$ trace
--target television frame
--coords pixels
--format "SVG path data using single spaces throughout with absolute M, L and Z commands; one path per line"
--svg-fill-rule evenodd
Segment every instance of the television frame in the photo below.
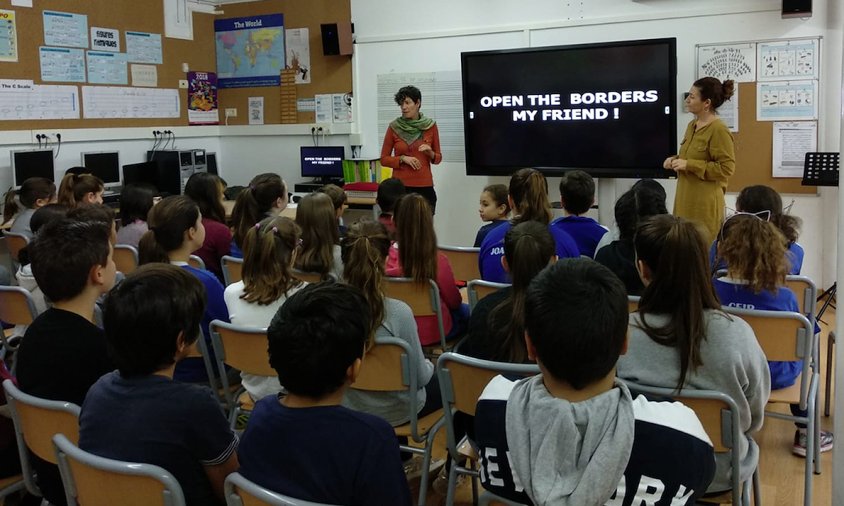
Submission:
M 463 106 L 464 145 L 466 161 L 466 176 L 508 176 L 517 170 L 530 165 L 478 165 L 474 160 L 475 156 L 470 151 L 470 110 L 474 105 L 470 101 L 467 78 L 467 59 L 478 56 L 490 56 L 507 54 L 557 52 L 563 50 L 575 50 L 641 46 L 645 45 L 668 44 L 668 72 L 671 76 L 670 80 L 667 100 L 669 109 L 670 125 L 668 129 L 669 150 L 665 153 L 665 157 L 676 154 L 678 145 L 677 126 L 678 117 L 681 110 L 677 103 L 677 42 L 676 37 L 659 38 L 537 47 L 461 52 L 462 94 Z M 657 165 L 644 167 L 576 166 L 533 166 L 548 177 L 561 176 L 573 170 L 582 170 L 595 177 L 622 178 L 676 178 L 676 173 L 662 168 L 661 159 Z
M 345 146 L 300 146 L 300 174 L 302 178 L 307 178 L 327 184 L 333 182 L 342 181 L 344 177 L 343 172 L 342 162 L 346 159 L 345 154 Z M 321 150 L 328 149 L 334 149 L 341 153 L 341 159 L 338 165 L 338 170 L 332 173 L 312 174 L 306 174 L 304 167 L 304 158 L 306 149 L 317 149 Z
M 55 151 L 51 148 L 40 148 L 42 149 L 18 150 L 14 150 L 10 152 L 10 164 L 13 189 L 18 190 L 24 181 L 30 177 L 44 177 L 55 183 L 56 178 L 55 173 Z M 37 152 L 50 152 L 50 156 L 51 166 L 48 174 L 46 170 L 44 174 L 33 174 L 24 178 L 19 181 L 16 172 L 17 165 L 16 160 L 16 154 L 36 153 Z
M 122 187 L 123 175 L 122 166 L 120 163 L 120 155 L 119 151 L 94 151 L 92 152 L 82 152 L 80 155 L 81 161 L 81 165 L 87 169 L 89 169 L 86 159 L 86 155 L 109 155 L 114 154 L 116 157 L 117 181 L 108 181 L 102 177 L 101 173 L 91 172 L 90 173 L 100 178 L 103 182 L 106 190 Z

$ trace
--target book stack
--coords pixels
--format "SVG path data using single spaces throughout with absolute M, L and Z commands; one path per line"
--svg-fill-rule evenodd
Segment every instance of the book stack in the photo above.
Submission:
M 372 160 L 343 160 L 343 171 L 344 179 L 347 183 L 356 182 L 366 182 L 379 183 L 383 180 L 392 176 L 392 168 L 381 166 L 380 159 Z

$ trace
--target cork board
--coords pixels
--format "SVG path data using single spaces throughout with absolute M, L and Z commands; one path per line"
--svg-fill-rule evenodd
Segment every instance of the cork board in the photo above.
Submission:
M 742 188 L 752 185 L 766 185 L 780 193 L 803 194 L 817 194 L 817 187 L 801 186 L 801 178 L 772 178 L 773 153 L 773 121 L 756 121 L 756 99 L 757 83 L 753 82 L 739 83 L 739 132 L 734 134 L 736 157 L 736 171 L 729 181 L 727 192 L 739 192 Z
M 350 23 L 351 17 L 350 0 L 263 0 L 265 1 L 224 5 L 224 18 L 279 13 L 284 15 L 284 29 L 308 28 L 309 34 L 311 69 L 311 83 L 295 85 L 297 98 L 312 98 L 317 94 L 352 92 L 352 67 L 351 56 L 323 56 L 320 25 L 324 23 Z M 269 124 L 281 124 L 281 91 L 279 87 L 258 87 L 256 88 L 227 88 L 218 90 L 219 105 L 221 112 L 226 108 L 237 108 L 238 116 L 229 118 L 228 125 L 248 124 L 248 97 L 264 97 L 264 123 Z M 316 115 L 312 112 L 297 112 L 297 123 L 313 123 Z
M 182 63 L 187 63 L 192 71 L 214 71 L 216 67 L 214 47 L 213 15 L 193 13 L 194 40 L 171 39 L 164 36 L 163 2 L 159 0 L 87 0 L 80 2 L 68 2 L 64 0 L 36 0 L 34 8 L 12 7 L 10 0 L 0 0 L 0 8 L 16 12 L 19 62 L 0 62 L 0 76 L 5 79 L 20 79 L 33 80 L 36 84 L 77 85 L 81 93 L 81 87 L 87 83 L 45 83 L 40 80 L 39 47 L 44 45 L 42 10 L 53 10 L 88 15 L 88 28 L 95 26 L 120 30 L 120 51 L 126 51 L 125 30 L 162 34 L 163 63 L 157 66 L 159 88 L 178 89 L 178 80 L 187 78 L 182 69 Z M 99 128 L 187 125 L 187 90 L 181 89 L 180 93 L 181 105 L 181 118 L 135 119 L 88 119 L 68 120 L 28 120 L 0 121 L 0 130 Z

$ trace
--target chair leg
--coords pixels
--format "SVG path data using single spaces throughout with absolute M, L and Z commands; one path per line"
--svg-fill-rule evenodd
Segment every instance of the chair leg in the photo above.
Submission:
M 761 492 L 759 471 L 758 464 L 752 476 L 753 496 L 753 502 L 754 506 L 761 506 Z
M 456 463 L 452 461 L 449 473 L 448 484 L 446 500 L 446 506 L 453 506 L 456 493 L 456 484 L 457 480 Z
M 835 332 L 829 332 L 828 336 L 827 357 L 827 363 L 825 379 L 825 390 L 824 413 L 826 417 L 830 416 L 830 405 L 832 382 L 834 359 L 833 349 L 835 342 Z
M 815 455 L 815 438 L 814 436 L 816 420 L 813 412 L 815 407 L 812 403 L 813 401 L 810 389 L 809 407 L 809 412 L 807 418 L 807 447 L 805 463 L 804 482 L 804 506 L 811 506 L 812 488 L 812 484 L 813 478 L 812 474 L 813 462 L 812 460 Z
M 427 493 L 430 463 L 431 459 L 432 441 L 426 441 L 426 447 L 423 456 L 423 465 L 420 480 L 420 485 L 418 502 L 419 506 L 425 506 L 426 504 Z
M 815 440 L 814 447 L 814 457 L 813 462 L 815 474 L 821 474 L 821 462 L 820 439 L 820 405 L 816 397 L 812 407 L 814 415 L 814 436 Z

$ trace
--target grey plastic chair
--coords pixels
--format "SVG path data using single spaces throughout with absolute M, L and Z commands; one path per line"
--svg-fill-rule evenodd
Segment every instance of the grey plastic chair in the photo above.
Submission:
M 438 245 L 438 252 L 443 254 L 447 257 L 453 272 L 454 278 L 459 281 L 463 281 L 467 282 L 481 277 L 478 262 L 479 250 L 481 248 L 444 245 Z
M 0 286 L 0 320 L 6 323 L 18 326 L 27 326 L 31 324 L 38 315 L 38 312 L 32 294 L 24 288 L 17 286 Z M 0 328 L 0 339 L 5 350 L 13 352 L 17 350 L 17 344 L 13 345 L 8 341 L 5 332 Z M 15 375 L 17 362 L 16 357 L 11 364 L 11 372 Z
M 440 356 L 437 365 L 437 370 L 444 410 L 444 418 L 447 435 L 447 449 L 452 460 L 449 476 L 446 506 L 454 505 L 455 486 L 458 474 L 472 476 L 473 499 L 478 497 L 476 479 L 479 471 L 455 464 L 462 458 L 458 451 L 459 442 L 454 429 L 454 416 L 458 411 L 474 417 L 478 399 L 486 386 L 496 375 L 503 374 L 522 376 L 531 376 L 540 373 L 539 367 L 535 364 L 516 364 L 488 361 L 448 352 Z
M 52 445 L 52 437 L 58 433 L 63 433 L 74 440 L 78 440 L 78 419 L 80 407 L 70 402 L 47 400 L 27 394 L 18 389 L 11 380 L 3 380 L 3 385 L 13 421 L 24 483 L 29 492 L 39 498 L 42 494 L 37 485 L 34 471 L 31 464 L 29 452 L 50 463 L 57 463 Z
M 436 316 L 440 338 L 440 344 L 443 350 L 447 349 L 443 319 L 441 300 L 438 285 L 434 280 L 430 279 L 425 282 L 417 282 L 410 278 L 404 277 L 384 277 L 384 291 L 386 296 L 400 300 L 406 303 L 412 310 L 414 317 L 421 316 Z
M 334 506 L 324 503 L 318 503 L 297 499 L 268 490 L 250 481 L 237 472 L 228 475 L 225 481 L 225 497 L 227 506 Z
M 181 487 L 172 474 L 160 467 L 150 464 L 125 462 L 96 456 L 80 449 L 60 433 L 53 437 L 54 449 L 62 479 L 68 506 L 112 506 L 118 504 L 122 506 L 185 506 L 185 499 Z
M 118 271 L 119 271 L 127 275 L 135 270 L 139 264 L 139 255 L 136 247 L 126 244 L 116 244 L 114 247 L 113 257 Z
M 226 255 L 221 258 L 221 264 L 224 281 L 226 286 L 242 280 L 242 269 L 243 259 L 234 257 L 229 255 Z
M 190 255 L 188 262 L 188 264 L 195 268 L 199 269 L 206 270 L 206 266 L 203 260 L 199 256 L 195 255 Z
M 511 286 L 512 284 L 487 281 L 480 279 L 471 279 L 467 285 L 467 291 L 470 308 L 470 312 L 474 309 L 478 302 L 485 297 L 501 289 L 506 288 Z

